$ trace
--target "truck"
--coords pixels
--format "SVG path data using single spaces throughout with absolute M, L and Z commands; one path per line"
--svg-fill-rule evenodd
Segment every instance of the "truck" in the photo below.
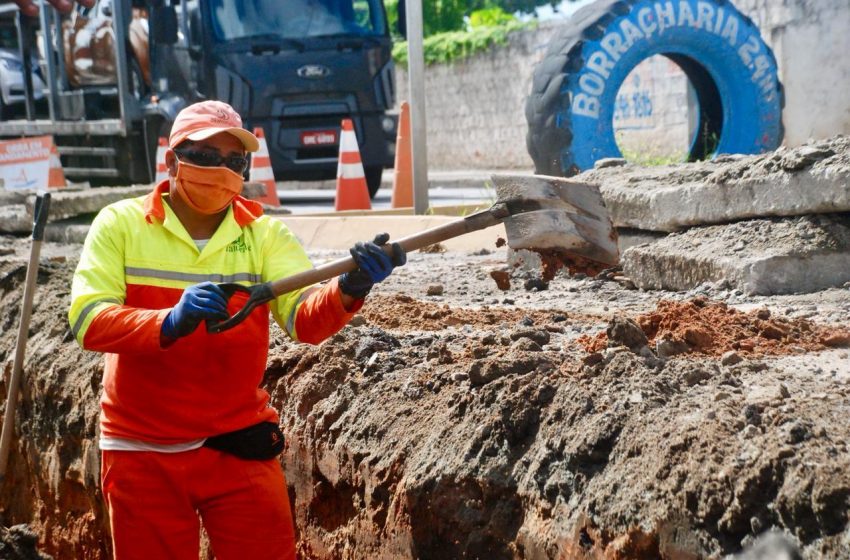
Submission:
M 184 106 L 207 98 L 228 102 L 242 117 L 245 128 L 263 130 L 276 180 L 308 181 L 335 178 L 342 119 L 353 121 L 370 194 L 377 192 L 383 169 L 393 166 L 397 127 L 395 78 L 387 13 L 381 0 L 98 0 L 91 6 L 78 4 L 68 16 L 44 4 L 36 19 L 17 11 L 14 18 L 1 18 L 0 27 L 15 18 L 26 101 L 17 113 L 6 111 L 0 123 L 0 138 L 53 135 L 66 177 L 96 185 L 142 183 L 155 180 L 157 139 L 168 135 L 172 121 Z M 31 68 L 35 59 L 41 68 Z

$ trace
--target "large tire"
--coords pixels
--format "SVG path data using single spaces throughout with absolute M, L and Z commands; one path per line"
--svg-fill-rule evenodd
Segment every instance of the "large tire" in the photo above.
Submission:
M 642 61 L 656 54 L 667 56 L 680 66 L 695 88 L 700 107 L 700 122 L 689 153 L 691 159 L 701 159 L 715 153 L 760 153 L 778 148 L 783 136 L 781 113 L 784 100 L 774 55 L 761 38 L 758 28 L 727 0 L 599 0 L 578 11 L 551 42 L 544 58 L 534 70 L 531 93 L 526 101 L 526 116 L 528 124 L 527 146 L 538 174 L 570 176 L 592 167 L 597 160 L 609 157 L 622 157 L 614 136 L 613 117 L 617 93 L 628 74 Z

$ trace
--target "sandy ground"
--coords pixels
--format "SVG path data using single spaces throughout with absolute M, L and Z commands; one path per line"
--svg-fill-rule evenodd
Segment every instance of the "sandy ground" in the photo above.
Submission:
M 777 529 L 808 558 L 850 557 L 850 428 L 846 421 L 850 407 L 850 288 L 835 288 L 812 294 L 752 298 L 722 285 L 703 285 L 687 293 L 643 292 L 612 272 L 596 278 L 558 275 L 546 285 L 535 267 L 518 266 L 517 256 L 495 248 L 475 254 L 419 253 L 375 291 L 353 324 L 319 347 L 293 344 L 275 327 L 265 385 L 281 415 L 288 443 L 282 459 L 288 478 L 303 558 L 713 558 L 740 552 L 767 530 Z M 102 368 L 100 355 L 80 351 L 69 335 L 65 315 L 77 246 L 44 246 L 26 370 L 9 477 L 0 494 L 0 525 L 28 524 L 39 537 L 39 548 L 57 558 L 109 558 L 108 526 L 97 481 L 96 422 Z M 11 370 L 28 240 L 0 237 L 0 358 L 6 378 Z M 317 264 L 341 253 L 311 254 Z M 491 273 L 511 284 L 501 291 Z

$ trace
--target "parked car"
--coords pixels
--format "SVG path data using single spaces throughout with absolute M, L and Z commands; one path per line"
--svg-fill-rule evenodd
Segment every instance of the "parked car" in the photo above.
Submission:
M 14 24 L 9 25 L 4 22 L 0 27 L 0 119 L 6 120 L 10 118 L 23 115 L 25 111 L 24 106 L 23 62 L 18 49 L 17 33 Z M 36 101 L 44 99 L 45 82 L 42 78 L 37 58 L 33 57 L 32 62 L 32 79 Z

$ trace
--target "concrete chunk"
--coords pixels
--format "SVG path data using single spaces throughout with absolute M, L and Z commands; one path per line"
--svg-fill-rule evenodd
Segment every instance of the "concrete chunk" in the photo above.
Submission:
M 714 224 L 759 217 L 786 216 L 850 211 L 850 137 L 839 137 L 810 144 L 791 150 L 783 148 L 771 153 L 755 156 L 720 156 L 713 161 L 648 168 L 631 165 L 591 170 L 574 178 L 581 181 L 598 184 L 615 226 L 654 231 L 678 231 L 691 226 Z
M 153 185 L 134 185 L 122 187 L 106 187 L 88 188 L 80 190 L 62 189 L 51 190 L 51 202 L 49 214 L 49 223 L 74 217 L 97 213 L 104 207 L 120 200 L 144 196 L 151 192 Z M 0 191 L 0 233 L 25 233 L 32 231 L 32 216 L 35 194 L 31 191 Z M 256 199 L 265 193 L 265 185 L 255 182 L 245 182 L 242 194 L 245 198 Z
M 840 287 L 850 280 L 850 216 L 823 215 L 794 218 L 780 218 L 753 220 L 726 225 L 695 228 L 681 234 L 672 234 L 656 242 L 632 247 L 623 253 L 623 272 L 640 288 L 685 291 L 707 282 L 724 281 L 748 294 L 761 295 L 816 292 L 830 287 Z
M 152 190 L 152 185 L 137 185 L 126 187 L 109 187 L 91 188 L 80 190 L 67 190 L 59 189 L 50 191 L 51 201 L 48 220 L 52 222 L 77 216 L 96 213 L 105 206 L 122 199 L 143 196 Z M 32 215 L 35 198 L 35 193 L 4 193 L 3 202 L 17 202 L 0 207 L 3 218 L 0 222 L 0 233 L 25 233 L 32 230 Z

